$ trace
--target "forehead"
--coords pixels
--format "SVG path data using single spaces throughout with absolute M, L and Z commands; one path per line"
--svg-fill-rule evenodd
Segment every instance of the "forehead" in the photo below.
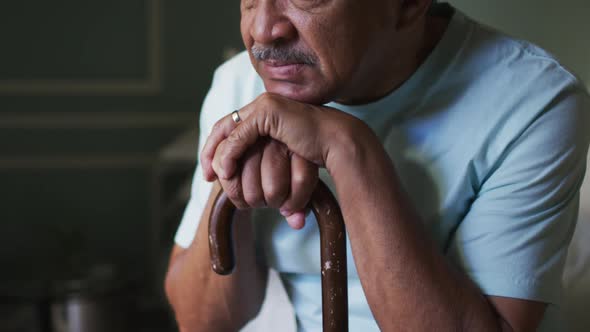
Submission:
M 295 7 L 295 8 L 303 10 L 310 10 L 319 9 L 325 7 L 336 6 L 353 7 L 349 5 L 355 5 L 365 7 L 377 7 L 379 4 L 396 2 L 401 0 L 240 0 L 241 6 L 249 8 L 260 5 L 269 5 L 275 8 Z
M 328 17 L 341 18 L 345 17 L 346 21 L 365 21 L 391 14 L 391 9 L 396 8 L 393 4 L 402 0 L 242 0 L 240 5 L 242 16 L 263 12 L 286 15 L 288 17 L 306 15 L 323 19 L 327 19 Z

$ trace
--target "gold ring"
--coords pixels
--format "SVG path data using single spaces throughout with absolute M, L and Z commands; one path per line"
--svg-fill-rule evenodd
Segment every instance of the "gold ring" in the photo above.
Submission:
M 236 110 L 231 113 L 231 116 L 233 120 L 236 124 L 242 121 L 241 120 L 241 119 L 238 113 L 238 110 Z

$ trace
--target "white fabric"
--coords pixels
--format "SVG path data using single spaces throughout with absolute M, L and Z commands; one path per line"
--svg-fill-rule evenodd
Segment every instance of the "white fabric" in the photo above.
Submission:
M 411 196 L 417 200 L 441 249 L 451 240 L 450 255 L 487 294 L 536 299 L 558 304 L 561 269 L 577 206 L 576 186 L 582 182 L 578 154 L 567 156 L 569 144 L 582 149 L 582 139 L 577 146 L 570 130 L 577 117 L 575 105 L 583 99 L 564 93 L 565 99 L 553 98 L 565 91 L 575 91 L 575 79 L 548 55 L 531 45 L 514 41 L 481 29 L 460 16 L 454 19 L 444 40 L 424 66 L 402 87 L 382 101 L 357 108 L 331 104 L 366 121 L 384 142 L 401 175 Z M 256 218 L 259 238 L 270 265 L 279 270 L 300 318 L 300 329 L 314 331 L 320 326 L 319 275 L 317 231 L 311 219 L 305 229 L 295 233 L 278 216 L 262 212 Z M 216 71 L 213 85 L 203 107 L 199 152 L 216 119 L 251 101 L 265 89 L 250 65 L 246 54 L 241 54 Z M 211 186 L 202 180 L 201 170 L 197 167 L 191 199 L 176 237 L 177 244 L 186 248 L 192 241 Z M 365 300 L 351 256 L 349 256 L 349 283 L 351 330 L 375 330 L 376 326 Z M 547 131 L 558 139 L 547 141 Z M 500 162 L 509 147 L 505 163 Z M 292 255 L 293 248 L 297 248 L 297 255 Z M 572 157 L 564 163 L 561 158 Z M 434 180 L 430 184 L 421 180 Z

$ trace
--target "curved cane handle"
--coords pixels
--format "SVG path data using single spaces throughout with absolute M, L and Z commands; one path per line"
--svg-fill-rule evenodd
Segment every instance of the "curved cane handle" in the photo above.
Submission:
M 338 203 L 326 185 L 320 180 L 312 195 L 310 206 L 317 220 L 320 233 L 322 287 L 323 331 L 330 332 L 339 332 L 348 331 L 347 266 L 346 243 L 346 233 L 343 218 Z M 232 272 L 235 264 L 232 239 L 232 221 L 235 208 L 224 192 L 220 191 L 216 198 L 212 212 L 209 218 L 209 243 L 212 269 L 218 274 L 227 275 Z

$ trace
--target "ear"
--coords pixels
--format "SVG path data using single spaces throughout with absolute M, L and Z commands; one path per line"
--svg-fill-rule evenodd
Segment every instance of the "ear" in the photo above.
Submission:
M 403 30 L 410 29 L 415 26 L 416 23 L 421 21 L 425 17 L 433 2 L 433 0 L 399 0 L 399 4 L 400 14 L 398 24 L 397 26 L 398 30 Z

